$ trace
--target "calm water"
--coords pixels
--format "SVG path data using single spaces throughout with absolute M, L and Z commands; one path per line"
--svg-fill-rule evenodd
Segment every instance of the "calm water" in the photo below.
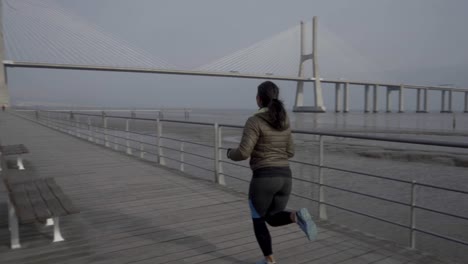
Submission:
M 456 136 L 454 140 L 464 140 L 468 143 L 468 113 L 453 113 L 455 114 L 429 113 L 425 114 L 419 113 L 388 113 L 364 114 L 361 112 L 339 113 L 330 112 L 326 113 L 298 113 L 288 112 L 289 116 L 291 120 L 293 128 L 303 130 L 314 130 L 344 132 L 358 132 L 388 134 L 416 134 L 428 136 L 433 135 L 440 136 L 439 139 L 446 139 L 453 136 Z M 190 115 L 190 121 L 215 122 L 229 124 L 243 125 L 248 117 L 252 115 L 257 110 L 212 110 L 194 109 Z M 174 112 L 164 112 L 164 118 L 173 119 L 183 119 L 183 114 Z M 138 116 L 152 116 L 149 113 L 137 113 Z M 156 114 L 152 115 L 156 118 Z

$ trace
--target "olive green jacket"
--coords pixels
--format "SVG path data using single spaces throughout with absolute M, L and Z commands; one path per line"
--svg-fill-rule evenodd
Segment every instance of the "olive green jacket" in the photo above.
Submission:
M 230 151 L 228 155 L 230 159 L 236 161 L 247 160 L 250 156 L 250 166 L 252 170 L 254 170 L 265 167 L 280 167 L 289 166 L 288 159 L 294 156 L 294 146 L 290 128 L 289 125 L 289 121 L 288 119 L 286 129 L 281 131 L 273 128 L 270 124 L 270 119 L 267 111 L 260 111 L 248 119 L 245 125 L 242 138 L 239 147 Z

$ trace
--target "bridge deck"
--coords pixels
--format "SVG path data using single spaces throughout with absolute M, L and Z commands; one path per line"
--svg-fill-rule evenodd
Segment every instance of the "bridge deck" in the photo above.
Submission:
M 51 229 L 34 226 L 21 226 L 20 230 L 23 249 L 10 250 L 4 187 L 0 187 L 0 263 L 198 263 L 254 263 L 262 257 L 254 237 L 245 196 L 209 182 L 200 180 L 126 156 L 72 137 L 9 114 L 0 112 L 0 136 L 3 144 L 24 143 L 32 152 L 26 156 L 25 167 L 43 177 L 55 177 L 58 183 L 71 198 L 82 213 L 64 218 L 61 224 L 66 242 L 50 244 Z M 309 244 L 295 225 L 271 229 L 278 263 L 393 263 L 449 263 L 423 253 L 402 248 L 388 242 L 375 239 L 325 223 L 319 223 L 320 233 L 318 241 Z

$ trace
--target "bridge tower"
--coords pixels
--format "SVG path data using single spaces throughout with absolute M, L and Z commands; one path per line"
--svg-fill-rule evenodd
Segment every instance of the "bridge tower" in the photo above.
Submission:
M 295 112 L 317 112 L 321 113 L 326 111 L 323 101 L 322 91 L 318 65 L 317 40 L 317 29 L 318 19 L 315 15 L 313 18 L 312 41 L 312 54 L 305 54 L 305 29 L 304 24 L 301 20 L 300 29 L 300 60 L 298 77 L 304 77 L 304 65 L 307 60 L 312 60 L 312 65 L 314 84 L 315 106 L 304 106 L 304 98 L 303 94 L 304 86 L 304 81 L 298 81 L 297 84 L 295 104 L 293 110 Z
M 7 87 L 6 70 L 3 63 L 4 58 L 5 54 L 4 47 L 3 24 L 3 6 L 2 4 L 3 0 L 0 0 L 0 107 L 3 106 L 10 106 L 10 99 L 8 89 Z

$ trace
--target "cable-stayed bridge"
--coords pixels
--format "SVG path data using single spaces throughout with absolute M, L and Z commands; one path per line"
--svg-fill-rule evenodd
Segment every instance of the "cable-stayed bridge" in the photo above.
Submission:
M 398 112 L 404 112 L 407 104 L 405 92 L 410 89 L 416 90 L 416 110 L 422 113 L 429 112 L 428 100 L 429 94 L 440 97 L 440 112 L 453 112 L 453 94 L 460 93 L 464 98 L 464 112 L 468 112 L 468 89 L 440 86 L 429 86 L 371 82 L 341 79 L 337 80 L 324 78 L 320 73 L 319 54 L 322 41 L 338 50 L 342 50 L 347 56 L 333 63 L 338 67 L 343 64 L 351 67 L 355 64 L 373 66 L 351 49 L 341 44 L 326 31 L 319 35 L 317 17 L 311 22 L 303 23 L 257 43 L 216 60 L 195 68 L 177 67 L 159 57 L 134 47 L 130 44 L 109 34 L 95 25 L 61 7 L 51 0 L 38 1 L 28 0 L 11 1 L 3 0 L 2 7 L 3 38 L 0 44 L 2 64 L 6 69 L 14 67 L 127 72 L 223 77 L 246 78 L 292 81 L 297 83 L 294 111 L 323 112 L 328 108 L 324 105 L 322 87 L 335 89 L 335 112 L 348 112 L 350 108 L 349 97 L 350 91 L 363 93 L 362 109 L 366 112 L 392 111 L 391 106 L 392 93 L 397 92 Z M 0 78 L 2 84 L 0 90 L 0 104 L 9 105 L 6 70 Z M 310 87 L 314 92 L 314 102 L 307 104 L 304 100 L 304 90 Z M 379 91 L 385 93 L 386 104 L 384 109 L 378 106 Z

